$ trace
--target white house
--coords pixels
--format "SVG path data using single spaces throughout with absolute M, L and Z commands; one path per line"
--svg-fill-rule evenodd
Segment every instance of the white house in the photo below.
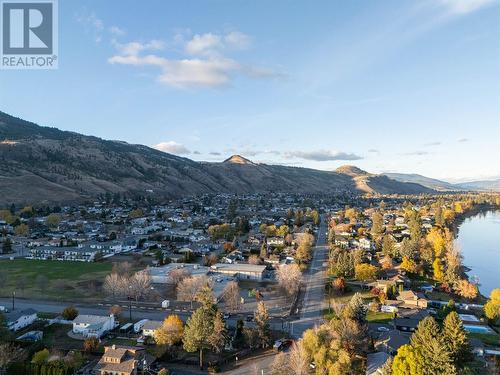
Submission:
M 5 314 L 7 322 L 7 328 L 12 331 L 17 331 L 32 324 L 37 318 L 37 312 L 33 309 L 29 308 L 24 310 L 16 310 Z
M 82 335 L 85 337 L 95 337 L 100 338 L 106 333 L 111 330 L 115 328 L 115 319 L 113 314 L 108 316 L 86 315 L 78 315 L 73 321 L 73 327 L 72 329 L 73 333 Z
M 142 328 L 143 332 L 143 335 L 146 337 L 152 337 L 154 336 L 154 332 L 162 325 L 162 322 L 160 321 L 148 320 L 149 321 L 145 322 Z

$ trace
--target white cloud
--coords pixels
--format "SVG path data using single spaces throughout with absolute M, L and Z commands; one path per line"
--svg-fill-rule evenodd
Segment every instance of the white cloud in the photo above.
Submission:
M 122 36 L 126 34 L 125 30 L 117 26 L 112 26 L 109 28 L 109 32 L 113 35 L 116 36 Z
M 459 15 L 462 14 L 467 14 L 475 11 L 486 6 L 494 4 L 498 4 L 500 2 L 497 0 L 439 0 L 439 3 L 443 6 L 447 8 L 450 13 Z
M 190 154 L 191 152 L 183 145 L 174 141 L 167 141 L 165 142 L 161 142 L 156 145 L 153 146 L 153 148 L 157 149 L 157 150 L 172 154 L 181 155 Z
M 145 43 L 135 42 L 131 42 L 123 44 L 119 43 L 115 41 L 112 42 L 117 50 L 119 51 L 120 55 L 125 56 L 137 56 L 140 52 L 147 51 L 156 51 L 160 50 L 164 48 L 164 42 L 157 40 L 152 40 Z
M 250 46 L 251 42 L 251 37 L 241 32 L 237 31 L 232 31 L 224 36 L 224 40 L 226 44 L 230 47 L 237 49 L 246 49 Z
M 209 55 L 213 53 L 215 49 L 222 47 L 221 38 L 220 36 L 215 34 L 210 33 L 206 33 L 201 35 L 198 34 L 194 35 L 192 39 L 187 42 L 185 48 L 187 53 L 191 55 Z
M 315 151 L 306 151 L 308 152 L 301 151 L 297 151 L 287 152 L 284 154 L 285 158 L 298 158 L 315 161 L 324 161 L 347 160 L 358 160 L 362 159 L 362 157 L 352 153 L 340 152 L 325 150 L 319 150 Z
M 259 68 L 245 65 L 231 58 L 225 56 L 221 52 L 230 45 L 235 47 L 242 48 L 249 43 L 245 34 L 237 32 L 232 32 L 224 36 L 217 34 L 210 33 L 194 35 L 190 40 L 186 41 L 182 38 L 177 40 L 184 45 L 183 49 L 190 57 L 174 59 L 151 53 L 146 55 L 143 53 L 162 50 L 165 46 L 164 42 L 157 40 L 152 40 L 146 43 L 136 42 L 136 41 L 123 44 L 112 41 L 118 53 L 107 60 L 111 64 L 116 64 L 138 66 L 154 66 L 159 67 L 161 71 L 156 78 L 159 82 L 178 88 L 190 88 L 201 87 L 212 88 L 226 86 L 230 84 L 232 76 L 237 73 L 253 78 L 263 79 L 278 76 L 269 69 Z

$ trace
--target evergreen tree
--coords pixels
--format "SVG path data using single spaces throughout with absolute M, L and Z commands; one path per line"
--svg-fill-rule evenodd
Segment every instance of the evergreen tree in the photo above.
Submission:
M 383 237 L 382 250 L 383 254 L 387 256 L 388 254 L 390 257 L 394 257 L 395 253 L 395 245 L 391 235 L 387 234 Z
M 217 313 L 217 309 L 212 289 L 206 284 L 198 294 L 197 299 L 202 305 L 196 310 L 193 313 L 186 323 L 183 336 L 183 346 L 186 351 L 191 352 L 199 351 L 199 360 L 200 368 L 203 369 L 203 351 L 208 350 L 212 348 L 211 341 L 212 335 L 214 328 L 214 321 Z
M 451 375 L 456 373 L 456 369 L 453 363 L 451 354 L 446 345 L 442 334 L 440 328 L 435 319 L 429 316 L 425 318 L 418 324 L 417 329 L 412 335 L 411 340 L 411 346 L 416 350 L 420 352 L 423 358 L 424 364 L 423 375 L 439 374 L 447 374 Z
M 344 315 L 346 318 L 350 318 L 356 321 L 357 323 L 362 324 L 366 323 L 367 306 L 363 302 L 360 292 L 358 292 L 353 295 L 351 299 L 346 306 L 344 310 Z
M 455 365 L 462 368 L 466 362 L 472 360 L 472 356 L 471 349 L 469 345 L 467 332 L 463 329 L 463 325 L 458 315 L 455 311 L 451 311 L 445 318 L 443 326 L 443 332 L 444 340 L 451 354 L 452 359 Z
M 212 349 L 217 353 L 219 353 L 223 350 L 225 346 L 228 341 L 228 333 L 225 322 L 223 318 L 223 315 L 219 310 L 214 317 L 213 327 L 213 331 L 208 340 L 210 344 Z
M 202 306 L 194 311 L 186 324 L 183 337 L 183 347 L 188 352 L 194 352 L 199 351 L 199 363 L 201 370 L 203 367 L 203 350 L 209 350 L 212 346 L 210 341 L 213 331 L 213 317 L 206 313 L 211 313 L 203 306 Z
M 255 321 L 258 334 L 261 346 L 265 348 L 270 344 L 271 338 L 269 319 L 269 315 L 266 307 L 264 302 L 260 301 L 257 305 L 257 308 L 254 315 L 255 317 Z

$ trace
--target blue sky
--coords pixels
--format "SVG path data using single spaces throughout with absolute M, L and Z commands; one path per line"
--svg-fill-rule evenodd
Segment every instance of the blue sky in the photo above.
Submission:
M 133 1 L 59 1 L 59 69 L 52 71 L 0 71 L 0 110 L 45 125 L 102 137 L 149 145 L 197 160 L 221 161 L 235 152 L 259 162 L 284 164 L 330 170 L 344 164 L 354 164 L 371 172 L 408 172 L 452 180 L 500 176 L 500 6 L 497 0 L 341 1 Z

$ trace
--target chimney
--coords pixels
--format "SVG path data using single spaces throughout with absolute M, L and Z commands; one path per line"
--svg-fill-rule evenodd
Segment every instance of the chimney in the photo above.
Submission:
M 116 349 L 116 345 L 114 343 L 112 346 L 113 351 L 114 350 Z

